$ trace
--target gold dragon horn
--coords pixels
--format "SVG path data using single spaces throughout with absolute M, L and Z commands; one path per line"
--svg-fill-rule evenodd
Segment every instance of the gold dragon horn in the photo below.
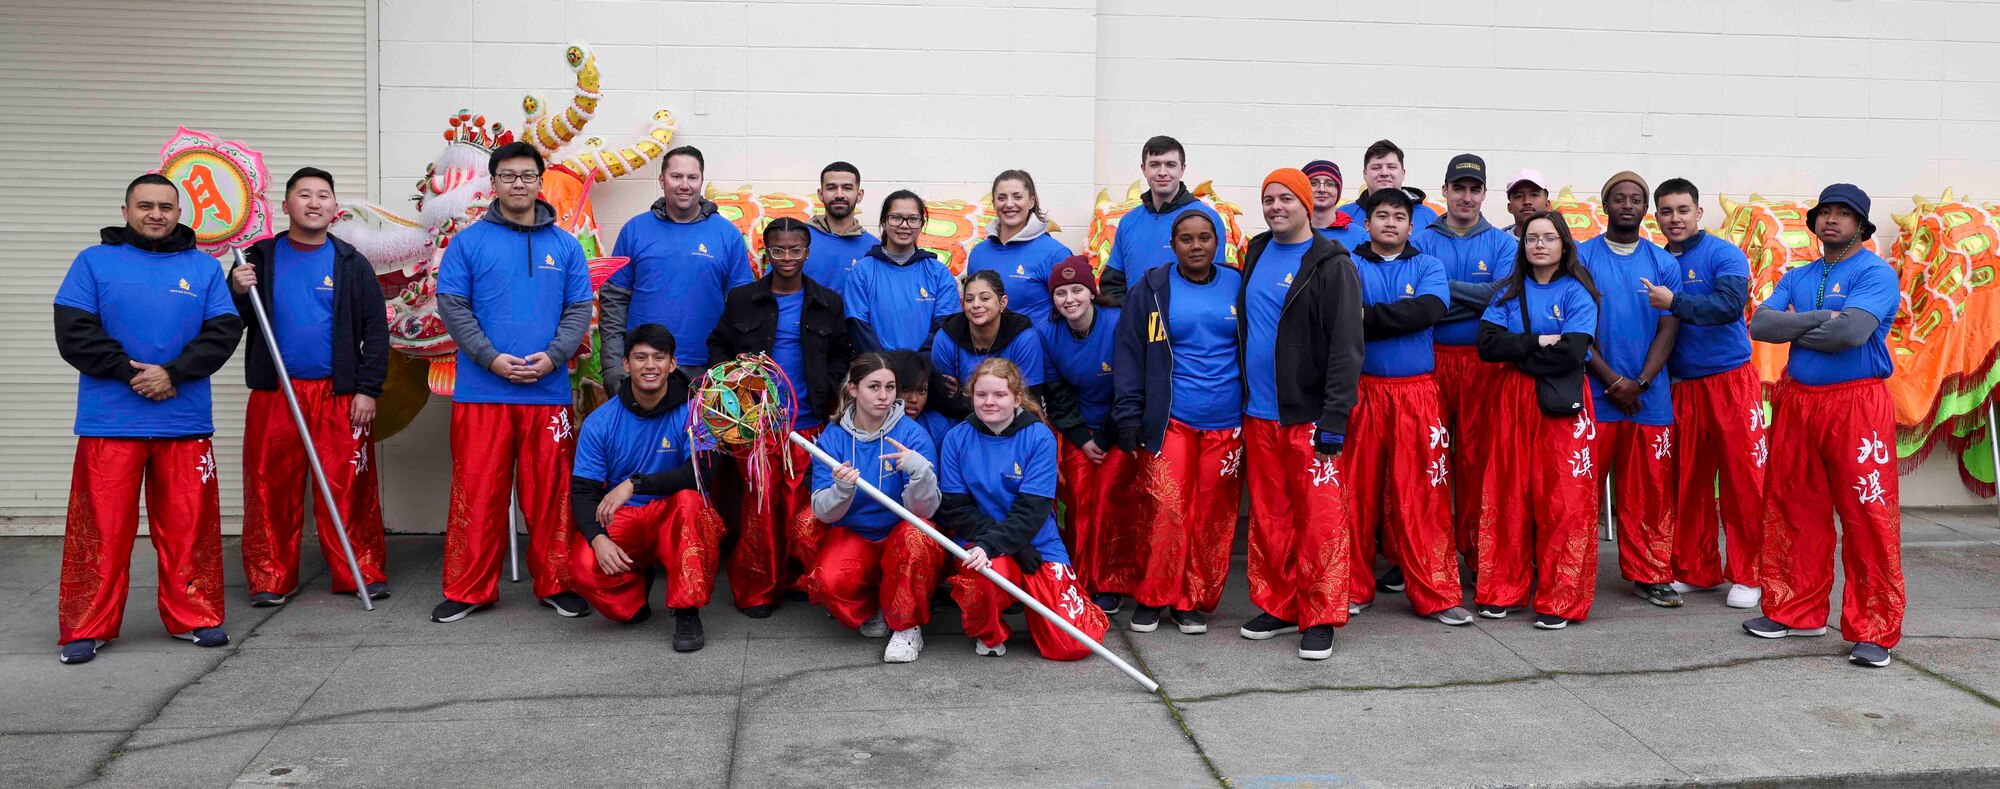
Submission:
M 523 98 L 522 106 L 527 118 L 522 138 L 534 146 L 545 156 L 552 156 L 576 137 L 593 116 L 600 100 L 600 75 L 594 56 L 587 44 L 575 43 L 566 48 L 565 57 L 569 66 L 576 74 L 576 85 L 570 104 L 561 111 L 552 114 L 540 97 L 531 94 Z

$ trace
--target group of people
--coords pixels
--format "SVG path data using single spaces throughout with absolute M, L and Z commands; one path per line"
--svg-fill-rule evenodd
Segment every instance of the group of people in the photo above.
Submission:
M 1618 172 L 1602 185 L 1607 231 L 1579 245 L 1535 170 L 1505 182 L 1510 228 L 1486 221 L 1487 164 L 1475 154 L 1452 157 L 1441 181 L 1442 214 L 1404 181 L 1403 151 L 1384 139 L 1366 150 L 1360 199 L 1342 206 L 1342 168 L 1328 160 L 1270 172 L 1258 193 L 1266 226 L 1230 265 L 1222 219 L 1184 186 L 1185 148 L 1156 136 L 1139 153 L 1146 194 L 1122 220 L 1101 268 L 1053 237 L 1030 173 L 1008 169 L 992 181 L 993 221 L 959 278 L 917 242 L 928 217 L 918 194 L 898 189 L 880 203 L 879 238 L 862 227 L 860 171 L 839 161 L 819 173 L 820 215 L 765 225 L 757 277 L 740 232 L 703 195 L 705 160 L 690 146 L 662 157 L 660 199 L 621 228 L 612 254 L 630 261 L 593 295 L 582 249 L 538 195 L 545 161 L 525 143 L 493 151 L 491 208 L 449 241 L 437 277 L 439 311 L 458 346 L 441 624 L 494 605 L 514 499 L 524 515 L 535 597 L 559 615 L 645 622 L 661 574 L 677 652 L 704 646 L 700 613 L 723 574 L 736 609 L 757 619 L 801 595 L 864 636 L 886 639 L 885 662 L 917 660 L 936 594 L 950 594 L 979 655 L 1005 654 L 1010 601 L 981 571 L 1005 576 L 1085 635 L 1099 639 L 1130 600 L 1129 629 L 1203 634 L 1225 588 L 1243 490 L 1248 493 L 1249 640 L 1297 633 L 1300 658 L 1329 658 L 1335 631 L 1386 593 L 1404 593 L 1416 614 L 1453 627 L 1531 609 L 1535 627 L 1554 631 L 1587 618 L 1597 586 L 1596 519 L 1604 503 L 1616 520 L 1620 574 L 1648 603 L 1675 608 L 1692 591 L 1722 590 L 1726 606 L 1763 609 L 1744 630 L 1768 638 L 1826 633 L 1837 512 L 1846 582 L 1841 625 L 1855 664 L 1887 666 L 1905 607 L 1885 338 L 1899 305 L 1896 271 L 1867 248 L 1869 197 L 1849 184 L 1828 186 L 1807 218 L 1826 255 L 1788 273 L 1745 321 L 1750 271 L 1740 250 L 1703 232 L 1697 186 Z M 78 256 L 54 301 L 58 347 L 81 374 L 60 608 L 63 663 L 85 663 L 118 634 L 142 483 L 160 563 L 160 613 L 169 633 L 207 647 L 226 643 L 209 379 L 237 347 L 250 299 L 260 299 L 312 435 L 304 442 L 288 419 L 264 334 L 249 333 L 243 554 L 253 606 L 282 606 L 297 590 L 306 451 L 318 456 L 353 541 L 361 577 L 330 561 L 333 591 L 388 596 L 371 426 L 388 364 L 381 294 L 366 258 L 327 231 L 337 211 L 332 175 L 307 167 L 285 185 L 289 228 L 227 273 L 195 248 L 170 180 L 142 175 L 126 191 L 124 222 Z M 693 383 L 708 366 L 762 354 L 783 371 L 794 430 L 840 464 L 823 465 L 779 435 L 727 454 L 701 426 Z M 595 312 L 608 401 L 575 423 L 568 361 L 587 345 Z M 1792 346 L 1768 413 L 1750 359 L 1751 339 Z M 1042 656 L 1067 661 L 1089 653 L 1062 628 L 1032 612 L 1025 621 Z M 934 525 L 967 552 L 958 561 L 865 487 Z M 339 535 L 320 517 L 322 552 L 339 557 Z M 1668 241 L 1660 247 L 1640 235 L 1650 210 Z

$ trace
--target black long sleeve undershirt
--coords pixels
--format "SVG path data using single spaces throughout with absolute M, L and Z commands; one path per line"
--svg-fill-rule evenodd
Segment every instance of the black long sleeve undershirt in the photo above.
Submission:
M 1366 341 L 1374 341 L 1407 335 L 1434 326 L 1448 310 L 1443 300 L 1433 295 L 1423 295 L 1415 298 L 1403 299 L 1367 307 L 1363 314 L 1363 334 Z

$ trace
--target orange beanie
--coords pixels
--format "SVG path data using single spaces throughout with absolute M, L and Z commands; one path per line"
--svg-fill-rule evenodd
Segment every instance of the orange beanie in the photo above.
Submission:
M 1260 190 L 1260 196 L 1271 185 L 1275 183 L 1283 186 L 1294 194 L 1297 199 L 1305 206 L 1309 220 L 1313 211 L 1310 180 L 1303 171 L 1297 168 L 1281 168 L 1271 172 L 1264 180 Z

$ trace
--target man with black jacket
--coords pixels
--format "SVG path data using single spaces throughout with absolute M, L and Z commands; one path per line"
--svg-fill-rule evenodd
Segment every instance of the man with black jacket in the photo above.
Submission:
M 698 478 L 713 478 L 718 457 L 705 437 L 690 433 L 690 380 L 676 365 L 674 336 L 660 324 L 643 324 L 630 332 L 624 360 L 630 373 L 614 401 L 591 412 L 581 427 L 568 498 L 576 533 L 569 538 L 568 569 L 573 587 L 607 618 L 632 625 L 650 618 L 651 568 L 658 566 L 667 576 L 666 604 L 677 618 L 673 646 L 678 653 L 700 650 L 706 642 L 698 612 L 711 596 L 723 532 L 721 517 L 709 506 L 698 486 Z
M 1339 459 L 1356 398 L 1364 345 L 1361 285 L 1352 260 L 1340 245 L 1314 232 L 1308 177 L 1296 168 L 1282 168 L 1267 175 L 1262 188 L 1263 213 L 1270 230 L 1252 239 L 1247 252 L 1238 306 L 1245 389 L 1244 438 L 1251 504 L 1249 582 L 1252 601 L 1263 611 L 1240 629 L 1243 637 L 1258 640 L 1303 630 L 1299 655 L 1306 659 L 1324 659 L 1332 654 L 1332 629 L 1348 621 L 1351 504 L 1339 476 Z
M 230 273 L 238 315 L 253 314 L 250 291 L 263 303 L 322 466 L 371 598 L 387 597 L 382 518 L 371 428 L 387 371 L 389 349 L 384 299 L 370 262 L 352 246 L 327 233 L 337 211 L 332 175 L 308 166 L 289 178 L 283 208 L 290 222 L 286 234 L 253 244 L 243 264 Z M 315 493 L 308 481 L 306 449 L 288 409 L 263 331 L 249 331 L 244 377 L 250 389 L 244 440 L 244 485 L 243 560 L 253 608 L 281 606 L 297 590 L 303 503 Z M 334 594 L 351 593 L 356 589 L 331 518 L 316 509 L 320 550 L 328 565 Z
M 803 274 L 811 237 L 805 222 L 780 217 L 763 230 L 766 276 L 728 292 L 721 316 L 707 340 L 707 356 L 712 365 L 727 362 L 743 354 L 766 354 L 784 370 L 797 413 L 790 427 L 812 441 L 824 428 L 852 356 L 842 297 Z M 810 517 L 812 458 L 783 435 L 773 435 L 757 447 L 761 464 L 771 475 L 761 491 L 744 485 L 736 540 L 726 566 L 735 605 L 753 618 L 765 618 L 796 574 L 786 548 L 786 529 L 797 517 Z M 744 456 L 737 461 L 744 480 L 755 480 L 752 457 Z
M 119 635 L 129 583 L 130 554 L 136 535 L 142 486 L 148 498 L 150 538 L 158 557 L 159 610 L 170 635 L 207 648 L 226 644 L 218 480 L 210 437 L 214 432 L 209 379 L 234 352 L 244 325 L 232 307 L 224 275 L 215 260 L 196 248 L 194 229 L 180 224 L 179 190 L 164 176 L 148 173 L 129 183 L 121 210 L 126 224 L 101 230 L 101 243 L 78 253 L 53 300 L 55 337 L 59 353 L 80 372 L 74 430 L 78 438 L 68 509 L 59 600 L 61 663 L 76 664 L 92 661 L 99 647 Z

